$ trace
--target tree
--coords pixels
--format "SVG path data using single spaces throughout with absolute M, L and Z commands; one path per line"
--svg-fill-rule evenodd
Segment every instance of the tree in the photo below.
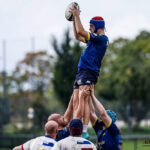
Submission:
M 40 94 L 37 93 L 35 97 L 34 96 L 34 100 L 31 102 L 31 107 L 32 107 L 34 111 L 34 115 L 33 120 L 34 125 L 32 130 L 36 131 L 37 130 L 41 128 L 41 127 L 44 128 L 45 122 L 47 122 L 48 117 L 50 113 L 50 110 L 45 106 L 49 103 L 47 103 L 47 99 L 45 97 L 41 98 Z
M 146 32 L 147 31 L 142 31 L 134 40 L 120 39 L 122 38 L 115 40 L 111 45 L 110 43 L 109 52 L 105 59 L 101 77 L 100 79 L 101 85 L 98 85 L 98 89 L 97 93 L 102 96 L 106 99 L 111 100 L 117 100 L 119 104 L 118 110 L 120 110 L 120 114 L 121 112 L 123 118 L 127 121 L 129 117 L 126 111 L 129 107 L 130 109 L 130 117 L 132 117 L 136 123 L 137 125 L 139 121 L 145 117 L 149 110 L 150 105 L 149 101 L 150 97 L 150 42 L 149 44 L 150 38 L 150 33 Z
M 35 116 L 34 120 L 33 120 L 36 126 L 36 128 L 41 128 L 43 121 L 47 121 L 44 119 L 48 117 L 47 113 L 48 115 L 53 108 L 52 109 L 50 105 L 52 101 L 51 102 L 48 96 L 47 98 L 47 91 L 51 88 L 52 88 L 51 78 L 53 77 L 53 63 L 54 65 L 53 57 L 50 55 L 45 51 L 38 51 L 40 52 L 32 53 L 28 53 L 22 61 L 18 63 L 12 75 L 9 79 L 9 82 L 10 86 L 8 92 L 9 92 L 9 96 L 11 100 L 11 112 L 12 116 L 16 116 L 20 121 L 27 121 L 27 111 L 29 107 L 33 107 L 35 110 Z
M 44 90 L 45 92 L 49 87 L 51 83 L 51 81 L 50 83 L 53 73 L 53 58 L 50 54 L 49 56 L 46 51 L 38 51 L 40 52 L 32 53 L 28 53 L 24 59 L 20 62 L 18 64 L 16 67 L 15 71 L 13 73 L 13 86 L 15 86 L 18 91 L 19 92 L 28 91 L 26 90 L 34 91 L 38 90 L 42 96 L 44 94 Z
M 54 69 L 54 77 L 53 81 L 55 92 L 57 96 L 62 103 L 65 107 L 67 106 L 73 90 L 73 85 L 77 71 L 77 65 L 81 54 L 82 48 L 79 43 L 80 42 L 73 42 L 72 44 L 72 40 L 70 36 L 69 29 L 65 31 L 64 38 L 64 39 L 60 46 L 58 46 L 58 43 L 55 37 L 53 37 L 52 41 L 52 45 L 57 55 L 57 57 Z

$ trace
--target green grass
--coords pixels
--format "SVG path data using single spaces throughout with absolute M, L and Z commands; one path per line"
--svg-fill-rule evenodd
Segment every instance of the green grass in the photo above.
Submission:
M 135 141 L 123 141 L 123 149 L 121 150 L 150 150 L 150 145 L 146 145 L 142 144 L 142 140 L 138 140 L 137 143 L 137 149 L 133 149 L 135 148 Z

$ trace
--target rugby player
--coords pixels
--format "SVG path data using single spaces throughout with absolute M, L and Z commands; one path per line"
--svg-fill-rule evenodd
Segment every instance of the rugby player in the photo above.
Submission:
M 69 128 L 68 126 L 67 126 L 71 119 L 73 111 L 73 99 L 72 96 L 68 105 L 68 107 L 63 117 L 62 115 L 56 113 L 52 114 L 48 117 L 48 121 L 53 120 L 57 122 L 58 124 L 58 133 L 56 139 L 56 141 L 58 141 L 69 136 L 70 135 Z
M 91 109 L 90 118 L 91 122 L 94 129 L 97 135 L 97 150 L 118 150 L 122 149 L 120 147 L 122 144 L 122 139 L 120 135 L 120 131 L 118 127 L 116 126 L 115 122 L 117 118 L 116 115 L 116 113 L 110 110 L 105 110 L 105 109 L 102 104 L 98 101 L 94 94 L 94 85 L 91 89 L 91 97 L 92 99 L 90 102 L 90 111 Z M 93 101 L 98 112 L 100 117 L 99 118 L 96 115 L 94 107 L 92 103 L 92 100 L 94 100 Z
M 79 119 L 83 118 L 83 137 L 88 138 L 89 136 L 87 132 L 87 129 L 89 121 L 90 116 L 89 101 L 89 96 L 88 94 L 83 97 L 82 95 L 82 91 L 85 90 L 88 92 L 90 89 L 90 85 L 92 84 L 96 84 L 98 78 L 102 60 L 105 54 L 108 44 L 108 38 L 105 34 L 105 22 L 103 18 L 99 16 L 95 17 L 93 17 L 90 21 L 90 32 L 86 31 L 83 26 L 80 19 L 80 10 L 78 10 L 75 6 L 74 8 L 70 8 L 70 11 L 73 13 L 74 19 L 73 23 L 74 35 L 76 39 L 87 44 L 87 46 L 81 56 L 78 65 L 78 73 L 77 73 L 74 85 L 73 97 L 74 117 L 75 118 L 79 118 Z
M 82 122 L 80 119 L 73 119 L 70 121 L 69 128 L 70 132 L 70 136 L 56 143 L 54 147 L 53 146 L 52 150 L 96 150 L 96 148 L 94 144 L 88 140 L 85 139 L 81 137 L 83 127 Z
M 57 142 L 55 141 L 57 133 L 58 125 L 55 121 L 48 121 L 45 125 L 45 136 L 41 136 L 30 140 L 23 144 L 12 149 L 15 150 L 40 150 L 38 149 L 47 150 L 51 150 L 51 149 L 54 145 Z

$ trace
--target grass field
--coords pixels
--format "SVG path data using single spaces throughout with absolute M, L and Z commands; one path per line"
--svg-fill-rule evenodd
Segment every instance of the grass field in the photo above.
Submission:
M 136 144 L 134 141 L 123 141 L 123 150 L 150 150 L 150 144 L 148 145 L 146 145 L 142 144 L 142 140 L 138 140 Z M 134 145 L 137 144 L 136 146 Z

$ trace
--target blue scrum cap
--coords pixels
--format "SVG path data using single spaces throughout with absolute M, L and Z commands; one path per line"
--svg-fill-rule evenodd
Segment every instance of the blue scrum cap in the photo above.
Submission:
M 105 28 L 105 22 L 103 18 L 99 16 L 95 16 L 97 17 L 93 17 L 90 21 L 90 23 L 94 25 L 95 29 L 95 32 L 97 32 L 97 30 L 101 28 Z
M 83 127 L 82 121 L 79 119 L 72 119 L 70 122 L 69 127 L 74 128 L 79 128 Z
M 107 113 L 112 120 L 112 121 L 114 124 L 117 119 L 117 117 L 116 113 L 111 110 L 106 110 Z
M 72 119 L 70 122 L 69 126 L 70 134 L 70 135 L 74 136 L 78 136 L 82 134 L 83 126 L 82 121 L 79 119 Z

